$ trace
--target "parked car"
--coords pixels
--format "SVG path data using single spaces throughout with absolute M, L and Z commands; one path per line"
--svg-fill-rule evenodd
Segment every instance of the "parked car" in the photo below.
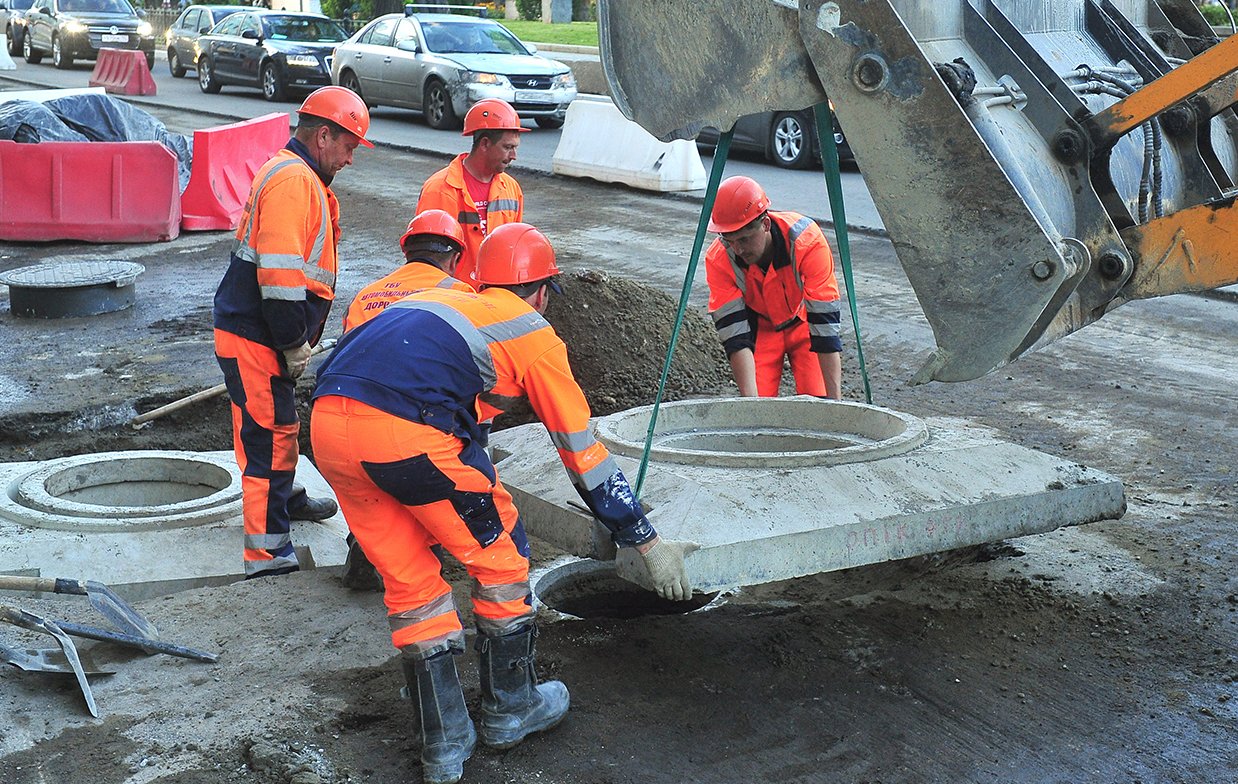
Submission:
M 767 159 L 784 168 L 802 169 L 821 162 L 820 146 L 812 110 L 765 112 L 742 116 L 737 120 L 731 145 L 733 149 L 763 153 Z M 848 144 L 835 118 L 834 125 L 834 138 L 841 161 L 855 160 Z M 706 127 L 698 134 L 697 143 L 715 147 L 719 137 L 718 128 Z
M 230 14 L 243 10 L 242 6 L 210 5 L 190 5 L 183 10 L 179 16 L 166 32 L 166 47 L 169 70 L 173 77 L 183 77 L 188 69 L 197 69 L 197 41 L 200 36 L 210 31 L 217 23 Z
M 4 30 L 8 53 L 15 57 L 22 53 L 22 36 L 24 31 L 23 20 L 24 11 L 28 9 L 34 0 L 0 0 L 0 18 L 4 23 Z
M 25 30 L 22 36 L 22 52 L 27 63 L 38 64 L 46 53 L 50 53 L 55 67 L 64 69 L 71 68 L 75 59 L 96 59 L 101 48 L 139 50 L 145 53 L 148 68 L 154 68 L 154 37 L 152 25 L 143 19 L 144 12 L 136 10 L 127 0 L 34 0 L 23 16 Z
M 258 87 L 268 101 L 283 101 L 290 91 L 306 92 L 331 83 L 330 71 L 332 54 L 336 46 L 347 38 L 347 33 L 337 22 L 318 14 L 250 9 L 227 16 L 206 34 L 198 38 L 197 74 L 200 88 L 204 93 L 218 93 L 223 85 L 230 84 Z
M 575 77 L 565 64 L 537 55 L 535 47 L 524 43 L 495 21 L 454 14 L 388 14 L 374 20 L 337 49 L 331 80 L 358 93 L 370 106 L 387 105 L 421 110 L 428 125 L 437 129 L 458 128 L 466 111 L 479 100 L 498 97 L 513 105 L 522 118 L 533 118 L 541 128 L 561 127 L 569 104 L 577 95 Z

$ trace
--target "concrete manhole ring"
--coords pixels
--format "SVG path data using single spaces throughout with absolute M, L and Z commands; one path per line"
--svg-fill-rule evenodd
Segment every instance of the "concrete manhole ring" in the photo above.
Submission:
M 133 451 L 72 456 L 45 462 L 14 481 L 0 500 L 0 515 L 32 527 L 74 531 L 104 531 L 127 532 L 157 530 L 202 525 L 238 515 L 241 504 L 241 476 L 234 462 L 226 457 L 198 453 L 171 451 Z
M 602 618 L 629 619 L 654 615 L 681 615 L 699 610 L 719 600 L 719 593 L 699 593 L 684 601 L 664 600 L 653 592 L 618 577 L 615 562 L 584 559 L 549 569 L 537 577 L 532 590 L 540 603 L 562 615 L 578 619 Z
M 695 465 L 764 468 L 814 467 L 871 461 L 906 453 L 925 443 L 929 436 L 927 425 L 917 417 L 876 406 L 845 401 L 828 401 L 806 396 L 775 398 L 732 398 L 678 401 L 661 406 L 650 452 L 650 461 Z M 597 438 L 612 451 L 639 460 L 643 454 L 652 405 L 612 414 L 597 420 Z

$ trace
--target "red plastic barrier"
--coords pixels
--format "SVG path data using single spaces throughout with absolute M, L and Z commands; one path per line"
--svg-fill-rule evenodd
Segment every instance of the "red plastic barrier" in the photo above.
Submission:
M 157 88 L 147 64 L 146 57 L 142 51 L 101 48 L 89 82 L 90 87 L 102 86 L 107 93 L 126 95 L 156 95 Z
M 28 241 L 71 239 L 95 242 L 145 242 L 169 240 L 178 236 L 181 218 L 177 157 L 159 142 L 52 142 L 33 144 L 0 141 L 0 239 Z
M 181 200 L 183 217 L 182 228 L 187 231 L 236 229 L 256 171 L 288 142 L 290 134 L 290 122 L 288 113 L 274 113 L 250 120 L 194 132 L 193 157 L 190 180 Z

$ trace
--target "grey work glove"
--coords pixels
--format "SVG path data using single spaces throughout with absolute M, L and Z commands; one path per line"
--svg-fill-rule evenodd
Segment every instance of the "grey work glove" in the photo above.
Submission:
M 700 547 L 696 544 L 691 542 L 671 541 L 663 539 L 659 536 L 654 539 L 650 548 L 640 554 L 648 571 L 653 588 L 660 597 L 668 600 L 683 601 L 692 597 L 692 587 L 686 572 L 684 557 Z
M 304 343 L 297 347 L 286 349 L 282 352 L 284 357 L 289 377 L 295 380 L 299 378 L 304 373 L 307 368 L 312 352 L 311 348 L 308 343 Z

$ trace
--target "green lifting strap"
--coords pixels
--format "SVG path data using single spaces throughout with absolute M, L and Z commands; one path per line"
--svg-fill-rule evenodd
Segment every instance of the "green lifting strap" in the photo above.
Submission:
M 708 229 L 709 219 L 729 151 L 734 129 L 721 133 L 717 144 L 693 247 L 683 285 L 675 322 L 671 336 L 648 428 L 634 494 L 639 498 L 645 476 L 658 414 L 663 397 L 683 319 L 686 311 L 698 261 Z
M 864 388 L 866 403 L 872 404 L 872 395 L 862 348 L 861 332 L 858 318 L 840 173 L 838 154 L 833 132 L 833 116 L 827 102 L 814 106 L 814 111 L 826 182 L 851 316 L 854 329 L 857 355 Z

